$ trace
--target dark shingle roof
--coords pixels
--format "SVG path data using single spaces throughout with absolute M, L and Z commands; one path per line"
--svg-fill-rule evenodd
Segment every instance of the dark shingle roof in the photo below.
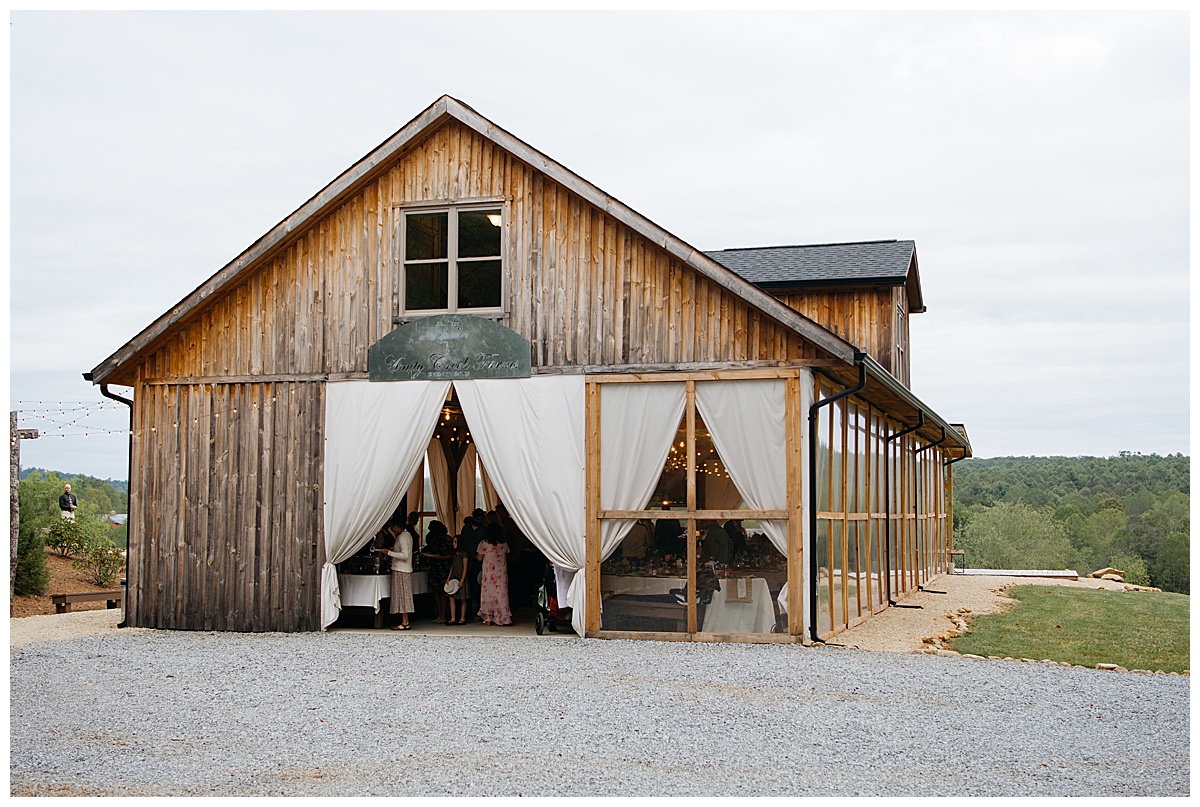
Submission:
M 916 272 L 909 278 L 910 267 L 915 267 L 915 243 L 911 240 L 882 240 L 876 241 L 809 245 L 738 248 L 704 253 L 750 282 L 765 289 L 776 289 L 794 286 L 845 285 L 872 283 L 910 284 L 910 304 L 915 310 L 923 307 L 919 279 Z
M 710 257 L 756 285 L 798 284 L 862 282 L 905 283 L 916 246 L 910 239 L 848 243 L 727 249 L 705 253 Z

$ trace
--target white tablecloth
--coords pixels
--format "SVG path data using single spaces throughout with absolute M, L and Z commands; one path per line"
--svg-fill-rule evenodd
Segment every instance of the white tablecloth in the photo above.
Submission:
M 378 614 L 380 600 L 390 598 L 390 574 L 380 575 L 359 575 L 338 573 L 338 582 L 342 607 L 372 607 Z M 412 573 L 412 584 L 414 596 L 428 592 L 428 571 L 421 571 Z
M 726 602 L 727 594 L 730 590 L 737 591 L 737 579 L 732 578 L 721 580 L 721 591 L 714 593 L 712 600 L 706 608 L 702 631 L 714 633 L 771 633 L 774 629 L 776 618 L 769 588 L 766 580 L 762 578 L 753 578 L 747 582 L 752 584 L 748 590 L 753 598 L 750 603 Z
M 655 595 L 667 595 L 671 593 L 671 589 L 686 589 L 686 579 L 677 577 L 646 577 L 623 575 L 601 575 L 601 594 L 646 596 Z

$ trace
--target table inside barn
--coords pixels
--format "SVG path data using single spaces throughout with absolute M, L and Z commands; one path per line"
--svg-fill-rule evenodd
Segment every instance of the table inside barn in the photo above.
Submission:
M 786 579 L 786 572 L 749 572 L 745 574 L 720 579 L 721 591 L 714 592 L 711 602 L 699 608 L 701 621 L 699 631 L 711 633 L 769 633 L 775 631 L 776 617 L 769 578 L 782 578 L 774 581 L 781 586 Z M 667 629 L 674 632 L 686 631 L 686 609 L 670 597 L 672 589 L 686 589 L 686 577 L 608 574 L 601 576 L 601 593 L 606 606 L 614 610 L 628 604 L 630 613 L 671 626 Z
M 375 610 L 375 628 L 382 628 L 384 615 L 380 608 L 381 600 L 390 599 L 390 574 L 352 574 L 339 572 L 337 575 L 342 607 L 369 607 Z M 428 592 L 428 571 L 417 571 L 412 573 L 412 584 L 414 596 Z

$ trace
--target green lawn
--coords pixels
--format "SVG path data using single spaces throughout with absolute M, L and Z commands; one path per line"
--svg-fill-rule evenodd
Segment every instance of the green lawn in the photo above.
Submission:
M 1019 658 L 1046 659 L 1092 667 L 1099 663 L 1114 663 L 1130 669 L 1179 671 L 1190 670 L 1189 611 L 1190 596 L 1180 594 L 1113 591 L 1055 586 L 1020 585 L 1009 589 L 1008 594 L 1019 602 L 1006 613 L 980 616 L 972 624 L 970 633 L 953 641 L 952 649 L 961 653 Z

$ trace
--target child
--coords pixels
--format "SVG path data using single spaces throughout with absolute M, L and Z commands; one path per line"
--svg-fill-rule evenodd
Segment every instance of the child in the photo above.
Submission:
M 453 538 L 455 551 L 451 563 L 451 567 L 445 582 L 456 579 L 459 583 L 459 589 L 449 596 L 450 608 L 450 620 L 447 624 L 466 625 L 466 616 L 470 595 L 470 583 L 468 575 L 469 558 L 466 552 L 459 548 L 458 537 Z

